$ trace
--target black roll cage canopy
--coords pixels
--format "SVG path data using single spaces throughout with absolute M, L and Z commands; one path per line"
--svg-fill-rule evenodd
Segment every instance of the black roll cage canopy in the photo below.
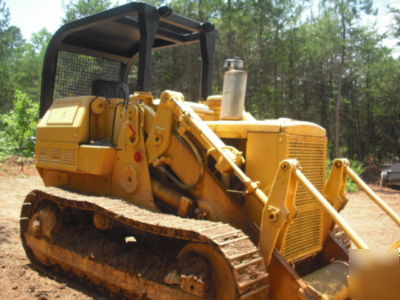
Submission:
M 150 91 L 151 67 L 151 59 L 152 49 L 176 46 L 200 41 L 200 46 L 202 61 L 201 92 L 202 99 L 206 99 L 211 93 L 212 75 L 212 63 L 217 33 L 212 23 L 203 23 L 173 13 L 171 8 L 164 6 L 157 8 L 148 4 L 139 2 L 132 2 L 64 25 L 54 34 L 47 49 L 44 61 L 42 77 L 40 111 L 41 118 L 53 102 L 58 55 L 59 51 L 66 51 L 121 62 L 119 80 L 127 83 L 128 76 L 135 61 L 139 56 L 137 87 L 137 91 Z

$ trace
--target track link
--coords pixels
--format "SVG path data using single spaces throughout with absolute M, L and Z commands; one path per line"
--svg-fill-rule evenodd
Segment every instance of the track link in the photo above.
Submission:
M 41 190 L 34 190 L 25 199 L 21 212 L 20 226 L 22 243 L 29 257 L 33 255 L 26 239 L 31 237 L 26 234 L 29 223 L 37 208 L 43 201 L 49 201 L 62 209 L 69 208 L 77 210 L 99 213 L 126 227 L 141 233 L 164 237 L 171 240 L 177 240 L 204 244 L 209 246 L 222 257 L 233 275 L 238 298 L 243 299 L 266 299 L 268 291 L 269 280 L 263 259 L 257 248 L 243 232 L 227 224 L 203 220 L 186 219 L 171 215 L 152 212 L 138 207 L 123 200 L 111 198 L 86 195 L 51 187 Z M 106 284 L 106 288 L 112 292 L 114 291 L 113 284 Z M 60 245 L 59 251 L 69 251 Z M 30 257 L 33 263 L 37 263 L 35 259 Z M 167 296 L 161 299 L 169 299 Z

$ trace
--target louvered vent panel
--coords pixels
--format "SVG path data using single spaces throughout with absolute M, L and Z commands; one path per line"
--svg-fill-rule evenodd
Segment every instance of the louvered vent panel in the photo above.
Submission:
M 76 164 L 76 151 L 73 149 L 66 149 L 47 147 L 43 146 L 39 146 L 37 150 L 37 157 L 39 164 L 56 165 L 64 166 L 69 167 L 74 167 Z

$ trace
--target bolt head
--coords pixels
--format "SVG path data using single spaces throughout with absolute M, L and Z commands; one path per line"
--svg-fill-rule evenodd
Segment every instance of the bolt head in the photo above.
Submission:
M 40 237 L 41 233 L 41 223 L 40 219 L 34 219 L 32 223 L 32 232 L 35 237 Z
M 273 211 L 271 211 L 269 215 L 269 220 L 272 222 L 276 222 L 278 217 L 277 213 Z
M 336 161 L 335 163 L 335 167 L 339 168 L 342 167 L 342 162 L 340 161 Z

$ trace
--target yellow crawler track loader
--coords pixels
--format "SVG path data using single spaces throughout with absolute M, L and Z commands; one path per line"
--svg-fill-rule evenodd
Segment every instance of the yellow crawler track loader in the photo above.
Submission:
M 32 191 L 23 202 L 20 224 L 22 243 L 31 262 L 49 273 L 57 270 L 83 278 L 110 291 L 114 296 L 138 299 L 342 299 L 349 297 L 349 259 L 348 250 L 331 231 L 336 224 L 359 249 L 369 248 L 338 213 L 346 205 L 345 182 L 349 176 L 368 193 L 399 226 L 399 217 L 363 183 L 351 169 L 346 159 L 335 159 L 329 178 L 326 183 L 327 138 L 325 129 L 315 124 L 287 119 L 257 121 L 243 109 L 247 74 L 240 59 L 227 60 L 223 95 L 211 95 L 212 60 L 217 33 L 212 24 L 199 22 L 177 15 L 168 7 L 157 8 L 143 3 L 130 3 L 65 25 L 56 32 L 49 45 L 44 62 L 40 114 L 37 130 L 35 161 L 46 188 Z M 152 50 L 199 42 L 202 60 L 201 81 L 201 102 L 186 101 L 182 93 L 166 90 L 156 99 L 150 89 Z M 132 94 L 127 84 L 131 70 L 137 62 L 137 85 Z

